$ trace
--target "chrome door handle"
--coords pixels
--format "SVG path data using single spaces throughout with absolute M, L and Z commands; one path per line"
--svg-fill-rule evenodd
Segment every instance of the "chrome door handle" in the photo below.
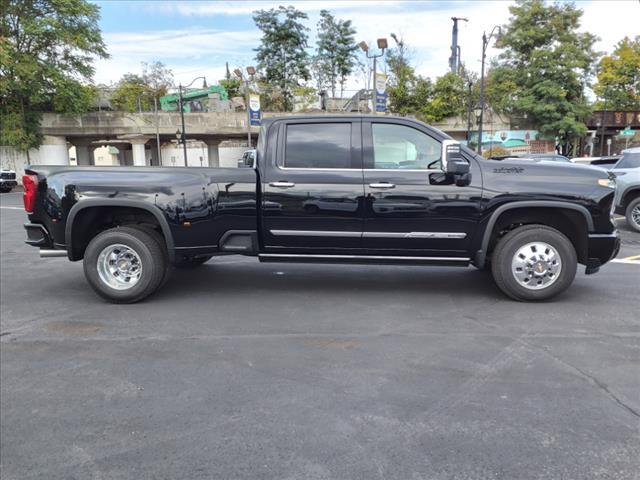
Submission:
M 378 183 L 371 183 L 370 182 L 369 187 L 373 188 L 386 189 L 395 188 L 395 185 L 391 183 L 385 182 L 382 182 Z
M 273 182 L 269 183 L 269 186 L 279 188 L 290 188 L 295 186 L 295 183 L 291 182 L 283 181 L 275 181 L 277 182 Z

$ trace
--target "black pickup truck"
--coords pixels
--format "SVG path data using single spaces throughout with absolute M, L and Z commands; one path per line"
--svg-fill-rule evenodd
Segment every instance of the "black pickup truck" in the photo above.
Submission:
M 468 266 L 491 270 L 497 286 L 515 300 L 543 300 L 561 293 L 572 283 L 579 262 L 589 275 L 616 255 L 620 243 L 611 215 L 615 184 L 604 171 L 592 167 L 512 159 L 500 161 L 483 159 L 439 131 L 412 119 L 382 116 L 308 116 L 271 119 L 264 123 L 258 140 L 256 169 L 194 168 L 29 166 L 23 179 L 28 244 L 39 247 L 42 257 L 65 256 L 72 261 L 83 260 L 86 278 L 96 292 L 110 301 L 123 303 L 140 301 L 163 285 L 173 267 L 196 267 L 216 255 L 239 254 L 257 256 L 262 262 L 306 262 Z

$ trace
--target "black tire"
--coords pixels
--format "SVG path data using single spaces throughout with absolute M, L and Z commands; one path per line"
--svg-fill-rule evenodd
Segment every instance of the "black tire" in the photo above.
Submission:
M 12 188 L 8 188 L 4 187 L 2 188 L 0 188 L 0 193 L 7 193 L 11 192 Z
M 181 269 L 190 269 L 198 267 L 210 260 L 214 256 L 210 255 L 208 256 L 187 257 L 177 260 L 174 264 L 175 267 Z
M 148 225 L 129 225 L 129 227 L 138 229 L 148 233 L 149 235 L 153 237 L 160 248 L 164 254 L 166 266 L 164 275 L 158 289 L 162 288 L 167 282 L 171 276 L 172 268 L 169 258 L 165 240 L 163 236 L 156 230 L 152 226 Z
M 157 290 L 164 278 L 166 271 L 166 254 L 151 234 L 139 228 L 124 226 L 104 231 L 93 238 L 87 247 L 84 257 L 84 270 L 87 280 L 96 293 L 102 297 L 114 303 L 135 303 L 147 297 Z M 134 251 L 138 257 L 141 268 L 140 277 L 134 285 L 126 289 L 120 290 L 112 287 L 101 279 L 98 266 L 99 256 L 104 249 L 115 244 L 123 245 Z
M 577 268 L 577 256 L 572 243 L 566 236 L 557 230 L 543 225 L 528 225 L 513 230 L 500 239 L 492 255 L 491 268 L 493 277 L 498 287 L 507 295 L 513 299 L 520 301 L 537 301 L 550 299 L 566 290 L 574 280 Z M 516 278 L 516 274 L 512 270 L 512 263 L 519 249 L 533 242 L 543 242 L 554 248 L 561 260 L 561 268 L 557 277 L 546 287 L 541 287 L 535 290 L 522 285 Z
M 633 214 L 634 209 L 640 209 L 640 197 L 639 197 L 632 200 L 627 206 L 625 210 L 625 214 L 626 220 L 629 226 L 635 231 L 640 232 L 640 221 L 635 221 L 634 218 L 634 212 Z M 637 211 L 636 214 L 637 217 Z

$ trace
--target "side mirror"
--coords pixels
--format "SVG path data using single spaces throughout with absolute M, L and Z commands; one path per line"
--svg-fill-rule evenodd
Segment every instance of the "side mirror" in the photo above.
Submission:
M 448 174 L 459 175 L 463 175 L 469 173 L 470 169 L 470 165 L 462 156 L 460 143 L 453 140 L 444 140 L 442 144 L 442 155 L 441 153 L 443 171 Z

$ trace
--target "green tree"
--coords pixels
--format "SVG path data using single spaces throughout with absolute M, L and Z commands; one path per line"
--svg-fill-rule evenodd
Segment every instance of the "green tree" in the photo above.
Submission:
M 28 148 L 36 148 L 41 144 L 42 136 L 39 129 L 42 112 L 49 111 L 72 114 L 84 112 L 91 107 L 95 98 L 95 89 L 89 85 L 94 71 L 92 64 L 94 57 L 107 58 L 107 52 L 98 27 L 99 7 L 84 0 L 43 0 L 35 1 L 13 0 L 2 0 L 2 16 L 0 22 L 0 115 L 0 143 L 28 152 Z
M 356 30 L 353 28 L 351 20 L 337 20 L 328 10 L 321 10 L 320 19 L 317 26 L 318 30 L 317 51 L 313 63 L 319 89 L 331 89 L 331 96 L 335 97 L 336 86 L 340 84 L 340 96 L 342 96 L 347 78 L 352 72 L 357 62 L 357 57 L 356 53 L 358 48 L 355 41 Z
M 227 92 L 229 98 L 241 96 L 242 81 L 237 78 L 233 78 L 229 77 L 219 81 L 220 86 L 222 86 Z
M 145 111 L 150 110 L 153 106 L 153 98 L 147 90 L 147 86 L 141 75 L 126 73 L 119 81 L 111 96 L 110 102 L 115 109 L 130 112 Z
M 438 78 L 434 83 L 431 97 L 422 109 L 421 113 L 424 119 L 431 122 L 436 122 L 450 116 L 459 115 L 465 111 L 467 93 L 465 90 L 465 80 L 461 75 L 450 72 Z
M 395 34 L 390 34 L 396 46 L 388 51 L 386 61 L 389 68 L 389 78 L 387 90 L 390 101 L 390 110 L 395 113 L 403 115 L 411 115 L 427 122 L 437 122 L 449 116 L 461 114 L 466 111 L 468 93 L 464 76 L 448 73 L 433 82 L 429 79 L 416 74 L 415 70 L 410 61 L 410 50 L 404 41 Z
M 262 71 L 267 82 L 278 87 L 284 98 L 285 110 L 290 111 L 293 105 L 293 88 L 301 86 L 301 82 L 310 80 L 309 63 L 309 56 L 306 50 L 308 38 L 307 29 L 300 21 L 308 18 L 306 14 L 292 7 L 285 7 L 281 6 L 276 9 L 255 11 L 253 18 L 256 25 L 262 32 L 261 44 L 256 50 L 257 67 Z
M 411 53 L 403 38 L 397 36 L 393 32 L 391 36 L 394 41 L 396 46 L 387 51 L 386 60 L 388 67 L 388 76 L 387 89 L 390 111 L 402 115 L 416 115 L 419 111 L 421 105 L 425 105 L 432 93 L 432 86 L 430 81 L 419 77 L 410 63 Z
M 508 108 L 516 114 L 526 115 L 545 137 L 559 137 L 566 154 L 572 137 L 586 135 L 586 127 L 584 123 L 591 111 L 583 92 L 593 72 L 595 54 L 593 47 L 596 37 L 591 34 L 578 32 L 582 11 L 570 3 L 557 3 L 549 5 L 542 0 L 517 0 L 515 5 L 510 7 L 511 17 L 499 45 L 504 50 L 500 57 L 500 71 L 495 73 L 498 80 L 514 87 Z
M 158 100 L 162 96 L 166 95 L 170 89 L 174 86 L 174 79 L 172 70 L 168 68 L 161 61 L 155 61 L 150 63 L 142 62 L 142 78 L 150 95 Z
M 636 36 L 633 40 L 626 37 L 618 43 L 612 54 L 603 57 L 600 62 L 597 77 L 598 81 L 594 88 L 594 92 L 602 100 L 597 103 L 596 107 L 602 109 L 606 101 L 608 110 L 640 110 L 640 36 Z
M 152 111 L 154 108 L 154 98 L 158 106 L 160 97 L 166 95 L 168 91 L 173 85 L 173 75 L 170 69 L 166 68 L 162 62 L 157 61 L 149 63 L 142 62 L 142 74 L 125 73 L 119 81 L 111 96 L 111 103 L 116 109 L 129 112 L 144 111 Z

